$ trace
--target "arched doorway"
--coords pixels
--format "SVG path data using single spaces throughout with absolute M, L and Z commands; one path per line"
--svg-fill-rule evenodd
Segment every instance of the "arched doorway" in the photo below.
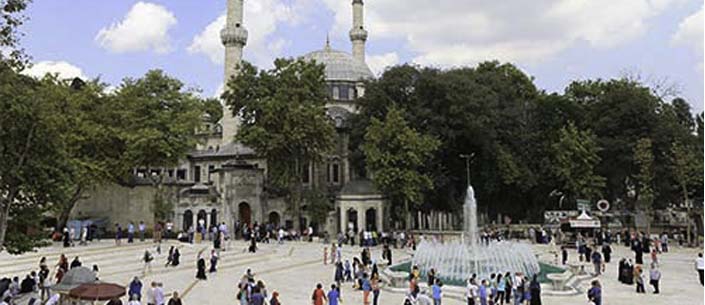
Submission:
M 273 227 L 278 228 L 280 224 L 280 214 L 275 211 L 273 211 L 269 213 L 268 217 L 268 221 Z
M 217 214 L 218 214 L 216 209 L 212 209 L 211 211 L 210 220 L 210 225 L 212 226 L 216 226 L 218 225 L 218 221 Z
M 205 210 L 199 210 L 197 214 L 197 220 L 198 226 L 202 226 L 200 225 L 203 224 L 203 226 L 207 226 L 207 222 L 206 224 L 207 218 L 207 214 Z M 201 227 L 200 229 L 202 229 Z M 201 221 L 202 220 L 204 221 Z
M 251 209 L 248 203 L 244 202 L 241 202 L 238 206 L 239 219 L 240 219 L 241 224 L 246 224 L 249 226 L 251 223 Z
M 357 210 L 350 208 L 347 212 L 347 219 L 346 230 L 350 230 L 351 228 L 356 232 L 358 232 L 358 227 L 357 223 L 358 215 Z
M 182 229 L 183 231 L 188 232 L 189 228 L 193 225 L 193 212 L 190 210 L 186 210 L 183 214 Z
M 366 210 L 365 215 L 365 229 L 369 231 L 377 231 L 377 224 L 376 226 L 377 220 L 377 212 L 375 208 L 370 208 Z

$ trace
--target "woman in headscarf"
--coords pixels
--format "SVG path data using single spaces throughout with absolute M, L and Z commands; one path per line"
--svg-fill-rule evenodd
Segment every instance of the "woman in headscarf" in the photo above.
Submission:
M 205 271 L 206 267 L 206 263 L 204 258 L 202 256 L 202 251 L 198 253 L 197 260 L 197 271 L 196 278 L 198 279 L 205 280 L 207 279 Z
M 541 305 L 541 288 L 536 274 L 534 274 L 529 286 L 530 294 L 531 295 L 530 300 L 530 305 Z

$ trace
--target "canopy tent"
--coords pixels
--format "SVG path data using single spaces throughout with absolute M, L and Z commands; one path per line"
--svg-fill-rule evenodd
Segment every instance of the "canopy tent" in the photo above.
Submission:
M 570 226 L 571 228 L 582 229 L 593 229 L 601 227 L 601 223 L 599 219 L 594 219 L 588 215 L 584 210 L 579 216 L 574 219 L 569 220 Z

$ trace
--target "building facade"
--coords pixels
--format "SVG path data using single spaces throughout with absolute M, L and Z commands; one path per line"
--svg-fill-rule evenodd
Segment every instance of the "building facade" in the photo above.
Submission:
M 240 122 L 224 105 L 222 120 L 217 124 L 206 123 L 198 132 L 201 142 L 177 168 L 135 169 L 135 184 L 96 189 L 92 196 L 80 202 L 73 212 L 73 217 L 109 217 L 111 222 L 144 221 L 149 224 L 154 223 L 154 207 L 150 195 L 155 191 L 148 179 L 161 175 L 166 177 L 167 200 L 173 208 L 170 217 L 177 231 L 186 230 L 202 221 L 208 226 L 224 222 L 231 226 L 238 222 L 242 224 L 269 223 L 290 228 L 294 226 L 293 212 L 284 199 L 267 191 L 267 162 L 252 149 L 234 141 Z M 385 200 L 366 177 L 357 177 L 349 160 L 349 117 L 357 111 L 356 99 L 364 95 L 364 81 L 374 77 L 365 61 L 365 45 L 368 34 L 364 26 L 362 0 L 352 0 L 353 24 L 349 34 L 352 46 L 352 53 L 333 49 L 327 40 L 323 48 L 303 55 L 303 59 L 324 64 L 330 101 L 325 108 L 336 128 L 336 141 L 334 150 L 320 162 L 308 164 L 303 178 L 305 186 L 325 191 L 331 200 L 331 211 L 325 223 L 312 223 L 306 213 L 306 201 L 302 206 L 303 211 L 299 229 L 311 226 L 320 231 L 337 232 L 350 230 L 383 230 L 385 226 Z M 238 67 L 242 60 L 243 50 L 247 43 L 248 32 L 244 23 L 244 0 L 228 0 L 226 25 L 220 34 L 225 50 L 224 82 L 238 76 Z M 106 202 L 117 207 L 106 210 Z M 139 198 L 133 198 L 130 194 L 139 194 Z

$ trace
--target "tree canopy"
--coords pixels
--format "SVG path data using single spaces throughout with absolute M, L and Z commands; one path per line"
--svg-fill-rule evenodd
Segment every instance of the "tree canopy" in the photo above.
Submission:
M 668 101 L 654 94 L 654 90 L 636 80 L 624 79 L 575 81 L 568 85 L 563 93 L 547 93 L 535 86 L 531 77 L 512 65 L 495 62 L 485 62 L 473 67 L 442 69 L 403 65 L 387 69 L 381 77 L 367 83 L 365 96 L 359 100 L 360 113 L 352 119 L 350 146 L 355 167 L 364 172 L 367 159 L 364 153 L 365 135 L 373 119 L 383 121 L 389 109 L 395 107 L 401 110 L 410 128 L 440 140 L 439 147 L 419 172 L 431 178 L 432 187 L 423 192 L 422 200 L 415 203 L 422 209 L 459 209 L 465 190 L 465 166 L 461 154 L 474 154 L 471 173 L 480 209 L 493 217 L 498 213 L 540 221 L 545 208 L 558 208 L 559 198 L 555 194 L 568 195 L 565 208 L 575 207 L 575 198 L 607 199 L 621 209 L 633 209 L 636 198 L 630 195 L 642 172 L 634 150 L 641 139 L 650 139 L 653 159 L 653 206 L 657 208 L 682 202 L 677 180 L 672 168 L 672 148 L 674 139 L 687 144 L 688 150 L 702 159 L 702 114 L 694 117 L 687 102 L 681 97 Z M 702 198 L 702 180 L 687 184 L 692 196 Z
M 239 115 L 243 121 L 235 138 L 250 147 L 267 160 L 268 182 L 280 190 L 289 198 L 290 208 L 295 216 L 294 221 L 298 223 L 303 193 L 302 169 L 310 162 L 318 161 L 331 150 L 334 142 L 335 130 L 326 113 L 325 106 L 328 99 L 324 76 L 324 69 L 322 65 L 300 59 L 276 59 L 271 70 L 259 70 L 247 62 L 243 62 L 237 78 L 231 79 L 223 96 L 233 115 Z

